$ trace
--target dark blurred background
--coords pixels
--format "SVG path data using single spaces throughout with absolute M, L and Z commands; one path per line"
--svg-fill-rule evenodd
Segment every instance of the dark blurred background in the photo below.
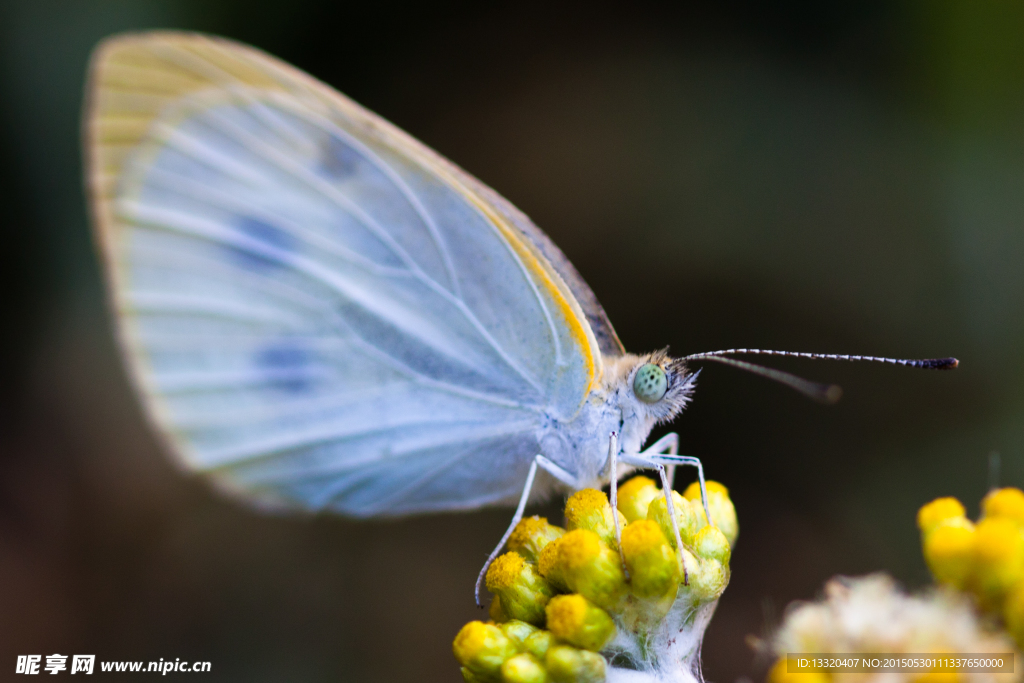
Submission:
M 813 598 L 830 575 L 888 570 L 910 588 L 928 583 L 914 523 L 916 507 L 938 495 L 959 495 L 973 514 L 990 481 L 990 452 L 1001 454 L 1001 484 L 1024 484 L 1024 4 L 1016 2 L 728 2 L 674 6 L 518 2 L 501 5 L 331 1 L 35 0 L 0 3 L 0 189 L 4 209 L 0 271 L 0 679 L 12 676 L 15 654 L 94 653 L 101 660 L 209 659 L 214 681 L 458 681 L 449 643 L 461 624 L 480 615 L 471 602 L 475 574 L 510 517 L 506 509 L 378 523 L 263 516 L 217 496 L 204 483 L 175 471 L 144 424 L 113 343 L 81 192 L 79 121 L 85 65 L 92 45 L 112 32 L 159 27 L 207 31 L 254 44 L 310 72 L 413 134 L 507 196 L 550 234 L 596 291 L 629 350 L 645 351 L 669 344 L 678 354 L 741 346 L 920 357 L 958 355 L 963 366 L 952 373 L 794 361 L 774 365 L 845 386 L 845 399 L 833 408 L 813 404 L 786 388 L 718 365 L 705 369 L 693 406 L 676 422 L 684 453 L 703 457 L 709 476 L 730 486 L 742 526 L 732 580 L 704 642 L 705 673 L 711 681 L 761 680 L 766 664 L 748 647 L 749 635 L 764 636 L 791 600 Z

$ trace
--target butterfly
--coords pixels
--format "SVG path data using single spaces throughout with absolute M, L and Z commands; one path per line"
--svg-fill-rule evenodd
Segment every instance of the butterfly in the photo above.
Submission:
M 628 354 L 593 293 L 564 255 L 527 217 L 485 185 L 381 118 L 310 76 L 256 49 L 221 38 L 175 31 L 114 36 L 96 48 L 90 70 L 84 130 L 88 193 L 120 346 L 148 418 L 169 450 L 186 469 L 203 473 L 217 486 L 260 507 L 331 511 L 361 519 L 519 503 L 509 533 L 529 502 L 560 492 L 610 483 L 614 506 L 617 478 L 627 468 L 657 469 L 668 494 L 675 465 L 695 465 L 703 489 L 703 470 L 699 459 L 680 455 L 675 433 L 644 447 L 652 428 L 675 417 L 687 405 L 695 386 L 694 360 L 712 360 L 749 368 L 826 399 L 832 389 L 728 357 L 742 352 L 822 356 L 738 349 L 673 359 L 665 352 Z M 956 360 L 899 361 L 924 367 L 949 367 Z

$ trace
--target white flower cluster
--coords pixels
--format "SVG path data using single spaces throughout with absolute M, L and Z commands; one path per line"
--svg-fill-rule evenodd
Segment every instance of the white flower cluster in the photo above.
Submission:
M 979 683 L 1011 683 L 1019 679 L 1019 673 L 952 673 L 932 674 L 888 672 L 883 674 L 846 671 L 838 673 L 786 673 L 786 655 L 791 653 L 1005 653 L 1014 651 L 1014 644 L 1005 634 L 988 630 L 979 620 L 970 599 L 954 591 L 938 589 L 919 595 L 908 595 L 900 590 L 892 578 L 882 573 L 856 578 L 837 577 L 826 584 L 824 601 L 796 603 L 789 607 L 783 626 L 774 639 L 773 648 L 781 658 L 770 674 L 770 683 L 820 683 L 834 680 L 848 682 L 875 680 L 896 683 L 928 680 Z

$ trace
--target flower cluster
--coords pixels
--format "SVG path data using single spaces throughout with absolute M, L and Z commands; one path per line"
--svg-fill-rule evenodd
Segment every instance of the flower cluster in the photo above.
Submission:
M 735 510 L 724 485 L 707 481 L 708 503 L 713 524 L 708 524 L 696 483 L 682 495 L 671 491 L 672 506 L 683 547 L 678 548 L 666 496 L 649 477 L 635 476 L 619 489 L 617 510 L 612 510 L 605 493 L 588 488 L 571 496 L 565 507 L 566 528 L 555 526 L 539 516 L 521 520 L 510 537 L 507 553 L 496 559 L 486 574 L 487 589 L 494 594 L 488 623 L 475 621 L 465 625 L 454 640 L 453 649 L 467 683 L 594 683 L 607 680 L 695 680 L 700 642 L 717 600 L 729 581 L 729 562 L 738 531 Z M 616 518 L 621 532 L 621 545 L 616 542 Z
M 787 653 L 815 653 L 845 655 L 852 653 L 1003 653 L 1012 651 L 1013 647 L 1005 635 L 986 631 L 980 623 L 969 599 L 953 591 L 936 590 L 920 595 L 908 595 L 900 591 L 892 578 L 883 573 L 856 578 L 837 577 L 826 584 L 824 601 L 809 603 L 796 603 L 789 608 L 783 625 L 773 641 L 774 650 L 781 657 L 769 674 L 769 683 L 831 683 L 835 678 L 850 683 L 884 678 L 892 683 L 928 682 L 939 683 L 1016 681 L 1020 673 L 1001 674 L 983 673 L 858 673 L 853 671 L 792 673 L 787 671 Z
M 779 660 L 769 674 L 769 683 L 827 683 L 838 676 L 847 681 L 867 674 L 787 673 L 786 653 L 1005 653 L 1024 645 L 1024 492 L 1013 487 L 992 490 L 982 501 L 982 518 L 976 523 L 967 519 L 964 506 L 955 498 L 943 497 L 926 504 L 918 511 L 917 522 L 921 532 L 924 557 L 939 587 L 912 597 L 899 591 L 890 577 L 880 574 L 854 579 L 838 577 L 826 585 L 826 600 L 814 603 L 799 603 L 790 607 L 783 625 L 772 643 Z M 1020 674 L 946 673 L 931 675 L 952 683 L 963 680 L 972 681 L 1018 680 Z M 921 678 L 920 674 L 885 674 L 895 682 Z M 1000 622 L 1009 633 L 999 631 Z
M 921 529 L 924 557 L 937 583 L 970 594 L 980 609 L 990 615 L 1000 619 L 1020 647 L 1024 647 L 1024 492 L 1016 488 L 993 489 L 983 500 L 981 518 L 976 524 L 967 519 L 963 505 L 953 497 L 940 498 L 922 507 L 918 514 L 918 525 Z

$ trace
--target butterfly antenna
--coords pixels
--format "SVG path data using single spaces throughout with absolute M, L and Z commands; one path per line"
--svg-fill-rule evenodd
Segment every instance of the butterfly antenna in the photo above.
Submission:
M 959 361 L 955 358 L 922 359 L 916 360 L 857 355 L 811 353 L 756 349 L 739 348 L 694 354 L 686 357 L 681 360 L 700 360 L 723 356 L 740 355 L 762 355 L 816 359 L 877 362 L 926 369 L 952 369 L 958 366 Z
M 959 362 L 956 358 L 922 359 L 916 360 L 856 355 L 812 353 L 740 348 L 693 354 L 680 359 L 686 361 L 695 361 L 706 360 L 733 366 L 773 380 L 791 387 L 818 402 L 830 404 L 837 402 L 843 393 L 839 385 L 816 383 L 785 372 L 728 357 L 734 355 L 762 355 L 816 359 L 877 362 L 926 369 L 952 369 L 957 367 Z

